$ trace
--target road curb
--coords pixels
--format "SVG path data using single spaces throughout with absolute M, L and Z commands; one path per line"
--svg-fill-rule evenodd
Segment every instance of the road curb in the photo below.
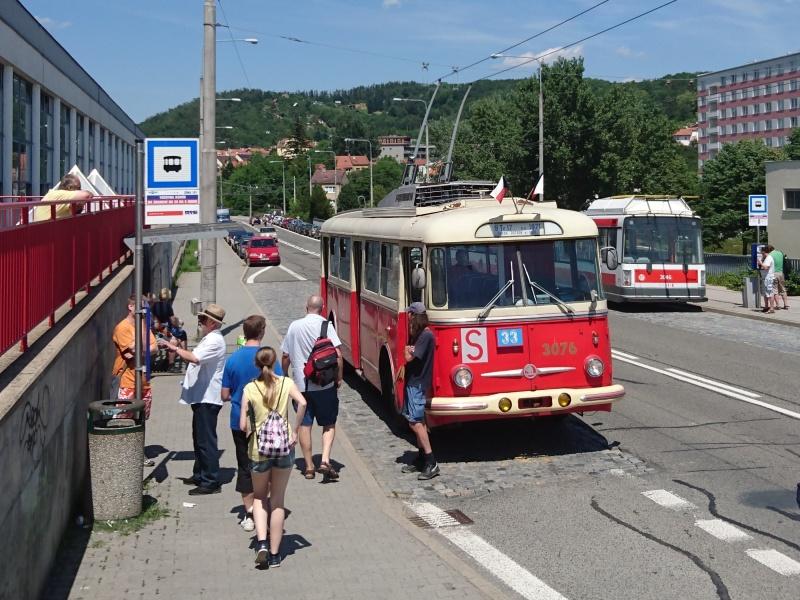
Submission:
M 702 307 L 703 311 L 711 312 L 753 320 L 768 323 L 784 325 L 800 328 L 800 323 L 799 323 L 778 318 L 771 318 L 755 314 L 752 315 L 730 310 L 706 305 Z

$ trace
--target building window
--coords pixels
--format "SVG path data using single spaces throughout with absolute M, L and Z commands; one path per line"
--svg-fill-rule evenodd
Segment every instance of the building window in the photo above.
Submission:
M 91 120 L 88 123 L 88 170 L 91 171 L 95 166 L 95 155 L 94 151 L 95 139 L 95 132 L 96 126 Z
M 726 76 L 722 76 L 721 79 L 721 86 L 723 86 L 727 85 L 727 78 Z
M 800 190 L 786 189 L 784 192 L 784 210 L 800 210 Z
M 784 74 L 784 69 L 782 64 L 778 64 L 776 69 L 777 71 L 777 75 L 779 76 Z
M 769 137 L 768 137 L 764 140 L 767 147 L 772 147 L 773 145 L 773 138 Z
M 759 70 L 754 70 L 753 74 L 753 78 L 754 80 L 758 80 L 760 78 L 760 74 Z
M 731 84 L 736 84 L 737 82 L 737 76 L 736 74 L 732 74 L 730 78 L 731 82 Z M 723 84 L 724 86 L 724 83 Z
M 106 144 L 106 132 L 103 128 L 98 125 L 99 135 L 99 148 L 98 165 L 98 169 L 101 175 L 105 178 L 105 166 Z
M 32 195 L 30 156 L 32 141 L 32 84 L 14 75 L 13 79 L 12 102 L 12 170 L 11 174 L 12 180 L 12 195 L 21 195 L 28 196 Z
M 60 109 L 60 148 L 59 171 L 60 175 L 66 174 L 70 168 L 69 162 L 70 156 L 70 111 L 69 107 L 62 103 Z
M 769 78 L 770 77 L 772 76 L 772 67 L 766 67 L 765 72 L 765 77 Z
M 791 117 L 791 127 L 794 128 L 798 126 L 798 117 Z
M 86 169 L 83 160 L 85 155 L 84 140 L 85 117 L 78 112 L 76 119 L 76 130 L 75 134 L 76 150 L 76 163 L 79 168 Z
M 53 185 L 52 172 L 53 174 L 54 110 L 54 99 L 45 93 L 41 93 L 40 110 L 40 187 L 39 194 L 44 195 Z

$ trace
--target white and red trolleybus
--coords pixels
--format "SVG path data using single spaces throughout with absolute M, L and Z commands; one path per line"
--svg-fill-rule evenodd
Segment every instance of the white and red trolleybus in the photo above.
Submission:
M 530 204 L 519 214 L 510 198 L 503 205 L 487 195 L 494 185 L 486 182 L 456 182 L 440 184 L 406 185 L 390 193 L 377 208 L 343 212 L 327 220 L 322 227 L 322 262 L 321 291 L 329 318 L 334 321 L 346 361 L 362 373 L 398 412 L 403 405 L 403 384 L 400 373 L 409 329 L 405 309 L 412 301 L 424 301 L 436 341 L 432 395 L 427 415 L 430 427 L 460 421 L 553 415 L 574 412 L 610 410 L 613 402 L 624 395 L 624 388 L 612 382 L 610 345 L 606 304 L 599 280 L 597 229 L 593 221 L 580 213 L 556 208 L 554 203 Z
M 628 195 L 592 200 L 584 211 L 598 226 L 602 261 L 601 265 L 602 283 L 608 300 L 619 302 L 705 302 L 705 267 L 703 254 L 701 221 L 682 198 L 665 196 Z

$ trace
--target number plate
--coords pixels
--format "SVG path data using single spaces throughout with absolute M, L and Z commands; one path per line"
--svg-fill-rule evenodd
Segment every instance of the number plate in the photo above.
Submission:
M 506 328 L 497 330 L 497 346 L 500 348 L 522 346 L 523 342 L 522 328 Z

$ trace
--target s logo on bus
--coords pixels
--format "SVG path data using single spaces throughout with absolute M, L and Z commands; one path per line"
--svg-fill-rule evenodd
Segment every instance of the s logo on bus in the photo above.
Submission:
M 488 362 L 489 358 L 488 353 L 488 338 L 486 328 L 463 328 L 461 331 L 461 361 L 465 363 L 483 363 Z

